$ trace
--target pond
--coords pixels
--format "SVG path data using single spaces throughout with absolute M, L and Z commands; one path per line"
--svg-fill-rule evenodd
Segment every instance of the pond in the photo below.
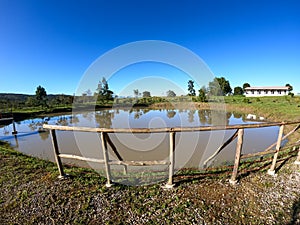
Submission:
M 16 149 L 26 154 L 49 160 L 54 161 L 54 158 L 50 134 L 48 131 L 40 132 L 44 123 L 68 126 L 103 127 L 108 128 L 150 128 L 173 127 L 190 127 L 220 125 L 228 125 L 252 123 L 257 123 L 262 121 L 249 121 L 246 116 L 238 113 L 204 110 L 151 110 L 147 108 L 136 109 L 136 108 L 129 109 L 107 109 L 94 112 L 80 112 L 73 114 L 55 115 L 41 118 L 29 119 L 16 123 L 16 128 L 18 132 L 17 136 L 12 135 L 12 124 L 0 128 L 0 140 L 8 141 Z M 177 168 L 188 167 L 203 168 L 203 163 L 215 152 L 217 148 L 229 138 L 234 133 L 234 129 L 229 131 L 193 132 L 176 133 L 175 166 Z M 119 153 L 124 160 L 163 160 L 168 158 L 169 150 L 169 136 L 165 133 L 152 133 L 150 134 L 109 134 L 110 138 L 116 147 Z M 66 131 L 57 131 L 60 152 L 85 156 L 95 158 L 103 158 L 99 134 L 95 133 L 72 132 Z M 266 127 L 268 128 L 245 129 L 243 153 L 249 153 L 261 151 L 276 142 L 279 127 Z M 210 163 L 208 166 L 212 166 L 225 164 L 234 160 L 236 140 L 219 153 Z M 64 160 L 64 162 L 94 168 L 94 164 L 81 161 L 69 160 Z M 108 152 L 111 159 L 117 159 L 115 154 L 111 151 Z

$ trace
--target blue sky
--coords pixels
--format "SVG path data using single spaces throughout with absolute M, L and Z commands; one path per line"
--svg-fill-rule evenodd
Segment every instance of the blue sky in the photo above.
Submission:
M 78 85 L 85 72 L 96 59 L 108 51 L 121 45 L 131 42 L 145 40 L 161 40 L 175 43 L 189 49 L 200 57 L 217 77 L 223 76 L 230 81 L 231 87 L 240 86 L 247 82 L 254 86 L 279 86 L 288 83 L 294 86 L 294 93 L 300 93 L 300 2 L 296 0 L 273 1 L 255 0 L 248 1 L 220 0 L 187 0 L 183 1 L 145 0 L 76 1 L 66 0 L 0 0 L 0 93 L 17 93 L 34 94 L 36 87 L 41 84 L 46 90 L 48 94 L 62 93 L 71 94 L 75 93 Z M 179 73 L 175 68 L 147 63 L 126 68 L 118 72 L 124 74 L 118 79 L 109 80 L 110 88 L 117 94 L 133 94 L 132 89 L 137 88 L 142 92 L 155 86 L 158 90 L 153 90 L 152 95 L 160 95 L 172 87 L 162 82 L 159 88 L 148 80 L 144 82 L 145 86 L 140 82 L 142 77 L 162 77 L 169 82 L 174 82 L 183 90 L 187 89 L 188 76 Z M 140 80 L 135 85 L 134 80 Z

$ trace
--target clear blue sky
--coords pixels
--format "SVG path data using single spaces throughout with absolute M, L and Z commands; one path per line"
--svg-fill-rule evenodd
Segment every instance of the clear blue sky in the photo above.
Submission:
M 19 93 L 34 94 L 36 87 L 41 84 L 49 94 L 61 93 L 74 94 L 81 78 L 90 64 L 100 56 L 111 49 L 129 42 L 144 40 L 161 40 L 176 43 L 189 49 L 201 57 L 217 77 L 223 76 L 230 81 L 231 87 L 240 86 L 246 81 L 253 86 L 279 86 L 288 83 L 294 86 L 294 93 L 300 92 L 300 1 L 296 0 L 269 1 L 259 0 L 194 0 L 169 1 L 165 0 L 109 0 L 87 1 L 79 0 L 75 1 L 67 0 L 0 0 L 0 93 Z M 113 80 L 108 82 L 112 90 L 119 94 L 124 87 L 124 83 Z M 173 80 L 177 71 L 170 69 L 166 79 Z M 135 69 L 135 74 L 126 74 L 137 79 L 139 71 L 143 77 L 143 72 Z M 153 76 L 159 76 L 158 71 L 162 68 L 154 69 Z M 182 89 L 186 89 L 187 83 L 183 80 Z M 167 90 L 158 90 L 157 95 Z M 145 91 L 140 87 L 140 91 Z

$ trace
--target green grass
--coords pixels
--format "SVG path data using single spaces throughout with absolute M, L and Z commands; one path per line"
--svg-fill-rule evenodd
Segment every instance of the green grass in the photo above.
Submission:
M 254 114 L 265 116 L 273 120 L 300 120 L 300 97 L 298 96 L 293 97 L 289 96 L 271 97 L 259 97 L 257 98 L 253 97 L 249 98 L 238 96 L 225 96 L 225 103 L 231 108 L 235 108 L 236 110 L 252 112 Z

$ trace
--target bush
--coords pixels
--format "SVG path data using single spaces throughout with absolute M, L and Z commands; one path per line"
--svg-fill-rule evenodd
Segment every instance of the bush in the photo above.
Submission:
M 247 104 L 251 103 L 249 99 L 248 98 L 244 98 L 243 101 L 245 103 L 249 103 Z

